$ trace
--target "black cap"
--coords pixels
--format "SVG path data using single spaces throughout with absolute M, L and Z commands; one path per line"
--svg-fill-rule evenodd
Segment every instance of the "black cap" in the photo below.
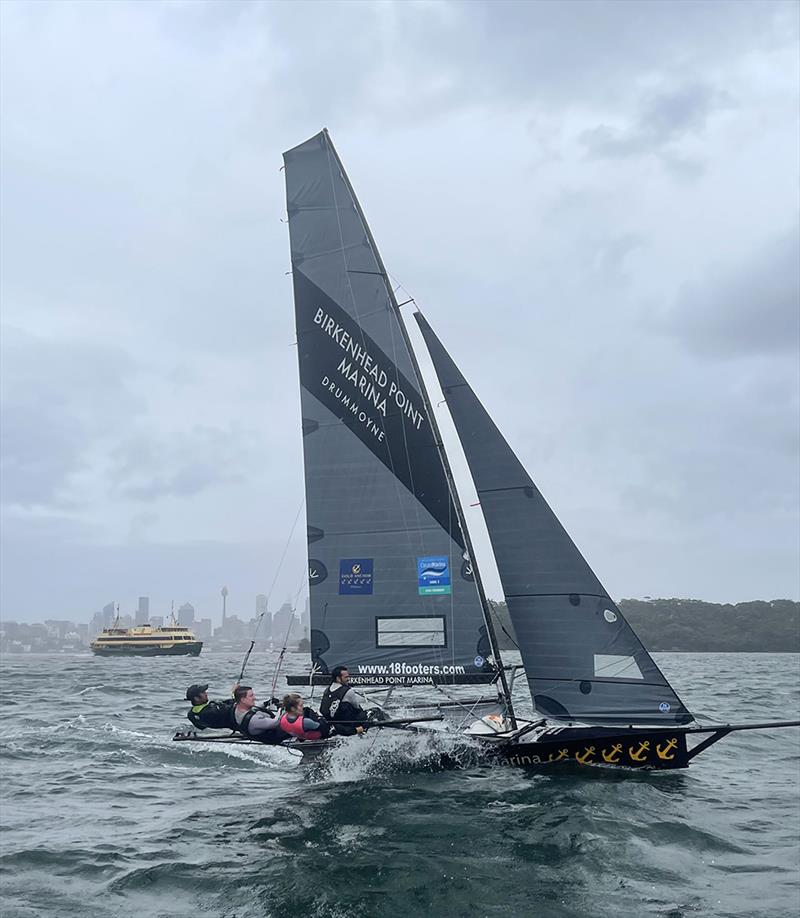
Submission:
M 193 684 L 186 690 L 186 700 L 191 701 L 197 696 L 206 691 L 208 687 L 208 684 Z

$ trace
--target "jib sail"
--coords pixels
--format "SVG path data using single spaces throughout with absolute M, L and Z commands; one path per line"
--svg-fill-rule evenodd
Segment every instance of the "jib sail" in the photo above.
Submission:
M 353 681 L 388 685 L 429 681 L 461 682 L 488 681 L 493 677 L 482 611 L 450 492 L 385 272 L 362 213 L 326 130 L 284 154 L 300 377 L 308 536 L 312 662 L 317 673 L 326 673 L 337 664 L 348 664 Z
M 562 720 L 609 724 L 687 723 L 692 717 L 656 665 L 540 493 L 424 317 L 415 312 L 460 439 L 479 496 L 509 610 L 514 625 L 535 707 L 541 714 Z

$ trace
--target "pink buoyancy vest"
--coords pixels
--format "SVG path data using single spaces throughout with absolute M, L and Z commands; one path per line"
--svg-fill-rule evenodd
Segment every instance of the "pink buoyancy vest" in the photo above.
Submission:
M 290 721 L 288 715 L 284 714 L 280 720 L 279 728 L 286 733 L 295 736 L 300 739 L 316 740 L 322 737 L 321 731 L 316 730 L 306 731 L 303 727 L 303 715 L 297 716 L 294 721 Z

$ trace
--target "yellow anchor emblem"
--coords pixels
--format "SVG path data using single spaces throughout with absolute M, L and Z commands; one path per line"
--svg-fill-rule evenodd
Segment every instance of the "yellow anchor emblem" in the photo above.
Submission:
M 637 761 L 644 761 L 647 757 L 647 752 L 650 747 L 650 742 L 646 740 L 639 743 L 639 749 L 634 752 L 633 747 L 629 747 L 629 754 L 632 760 Z
M 602 751 L 602 757 L 605 762 L 610 763 L 617 763 L 619 760 L 619 756 L 622 750 L 622 744 L 617 743 L 612 746 L 611 752 L 607 752 L 604 748 Z
M 583 754 L 576 754 L 575 758 L 578 762 L 582 764 L 586 763 L 591 760 L 592 757 L 595 753 L 595 749 L 594 745 L 589 747 L 585 747 L 585 750 Z
M 550 754 L 547 761 L 559 761 L 569 757 L 568 749 L 562 748 L 557 755 Z
M 660 759 L 670 760 L 674 758 L 675 754 L 674 752 L 670 753 L 670 750 L 675 749 L 677 745 L 677 738 L 670 738 L 662 750 L 661 744 L 657 744 L 656 749 L 657 754 Z

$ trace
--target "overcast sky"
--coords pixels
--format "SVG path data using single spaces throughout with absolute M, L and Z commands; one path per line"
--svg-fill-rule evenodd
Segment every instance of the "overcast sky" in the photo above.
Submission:
M 222 584 L 230 589 L 229 609 L 250 616 L 257 592 L 267 591 L 302 498 L 299 403 L 281 153 L 328 126 L 391 273 L 417 301 L 613 597 L 692 597 L 718 601 L 799 597 L 798 328 L 798 5 L 792 2 L 350 3 L 18 3 L 2 2 L 2 613 L 6 619 L 86 618 L 112 598 L 127 612 L 146 593 L 156 614 L 189 599 L 202 615 L 217 615 Z M 296 537 L 271 603 L 295 593 L 304 571 L 304 540 Z M 501 596 L 495 573 L 488 571 L 489 594 Z

